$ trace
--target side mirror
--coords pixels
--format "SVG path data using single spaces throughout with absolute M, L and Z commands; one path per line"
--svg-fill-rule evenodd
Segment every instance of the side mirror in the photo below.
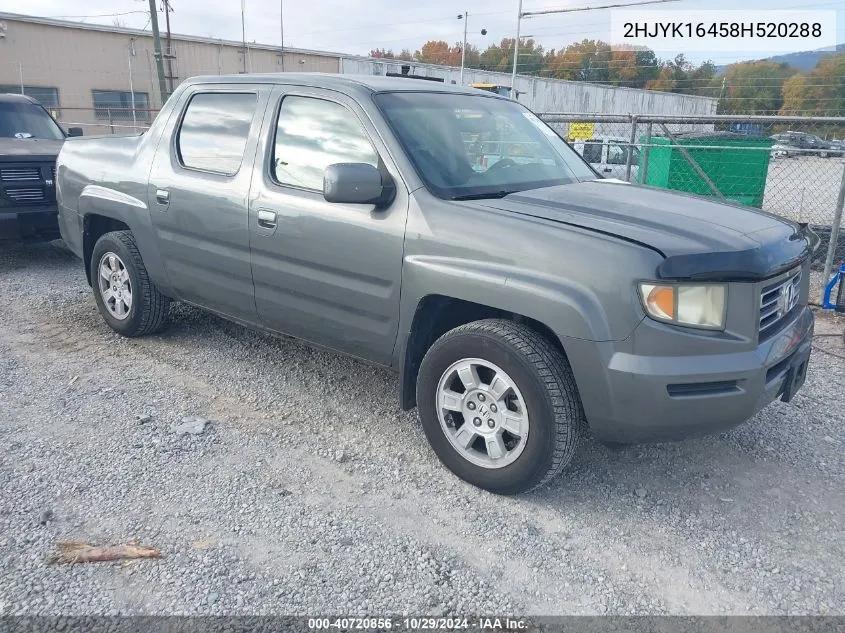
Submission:
M 67 131 L 67 137 L 78 137 L 83 136 L 83 127 L 70 127 Z
M 389 176 L 385 176 L 389 182 L 385 183 L 381 172 L 371 165 L 363 163 L 338 163 L 327 166 L 324 172 L 323 191 L 324 198 L 329 202 L 336 203 L 349 203 L 385 205 L 392 201 L 395 191 L 393 183 L 389 181 Z

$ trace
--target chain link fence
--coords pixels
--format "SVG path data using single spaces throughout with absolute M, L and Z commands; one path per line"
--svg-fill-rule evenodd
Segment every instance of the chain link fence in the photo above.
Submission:
M 845 178 L 845 118 L 822 117 L 732 116 L 683 117 L 546 113 L 539 115 L 560 133 L 604 177 L 696 194 L 761 209 L 794 221 L 809 224 L 822 240 L 813 257 L 811 288 L 813 300 L 819 302 L 826 280 L 845 260 L 845 229 L 841 231 Z M 63 127 L 82 127 L 85 134 L 142 134 L 155 118 L 158 110 L 145 108 L 62 108 L 58 117 Z
M 815 302 L 819 300 L 824 283 L 845 259 L 845 231 L 841 231 L 843 200 L 845 193 L 845 124 L 845 117 L 713 116 L 616 116 L 570 113 L 547 113 L 539 115 L 570 142 L 583 157 L 605 177 L 701 195 L 758 208 L 795 221 L 809 224 L 822 240 L 813 258 L 812 290 Z

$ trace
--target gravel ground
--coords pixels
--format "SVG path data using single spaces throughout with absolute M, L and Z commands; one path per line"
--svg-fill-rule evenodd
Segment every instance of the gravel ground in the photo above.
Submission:
M 845 359 L 815 352 L 805 387 L 791 404 L 774 403 L 748 423 L 728 434 L 678 443 L 613 449 L 588 441 L 563 476 L 541 491 L 515 498 L 496 497 L 459 481 L 441 466 L 426 443 L 414 412 L 401 413 L 396 403 L 397 378 L 387 372 L 292 341 L 254 333 L 187 306 L 172 307 L 173 325 L 163 334 L 133 341 L 119 338 L 100 319 L 79 263 L 60 243 L 7 247 L 0 251 L 0 604 L 4 614 L 315 614 L 319 613 L 718 614 L 845 614 L 845 586 L 841 576 L 845 550 L 845 461 L 843 457 Z M 61 539 L 117 544 L 134 538 L 163 550 L 162 560 L 58 566 L 44 563 Z M 198 435 L 173 431 L 189 415 L 211 421 Z M 842 338 L 818 338 L 818 346 L 843 356 Z M 841 332 L 845 323 L 824 316 L 817 332 Z

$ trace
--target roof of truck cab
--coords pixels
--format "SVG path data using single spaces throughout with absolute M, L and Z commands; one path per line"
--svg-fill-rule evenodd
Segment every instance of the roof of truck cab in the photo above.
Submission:
M 336 90 L 342 92 L 364 92 L 368 93 L 401 91 L 408 92 L 432 92 L 455 93 L 500 98 L 504 97 L 469 87 L 420 79 L 367 75 L 346 75 L 323 73 L 280 73 L 239 74 L 212 76 L 200 76 L 189 79 L 186 83 L 193 84 L 221 83 L 226 84 L 253 84 L 257 83 L 280 84 L 287 84 Z

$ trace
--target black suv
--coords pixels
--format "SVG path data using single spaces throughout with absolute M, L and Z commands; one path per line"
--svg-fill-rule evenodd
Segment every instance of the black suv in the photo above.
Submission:
M 0 94 L 0 241 L 9 240 L 53 239 L 59 238 L 55 185 L 55 172 L 56 158 L 66 136 L 81 136 L 81 128 L 70 128 L 67 135 L 44 107 L 31 97 L 14 94 Z

